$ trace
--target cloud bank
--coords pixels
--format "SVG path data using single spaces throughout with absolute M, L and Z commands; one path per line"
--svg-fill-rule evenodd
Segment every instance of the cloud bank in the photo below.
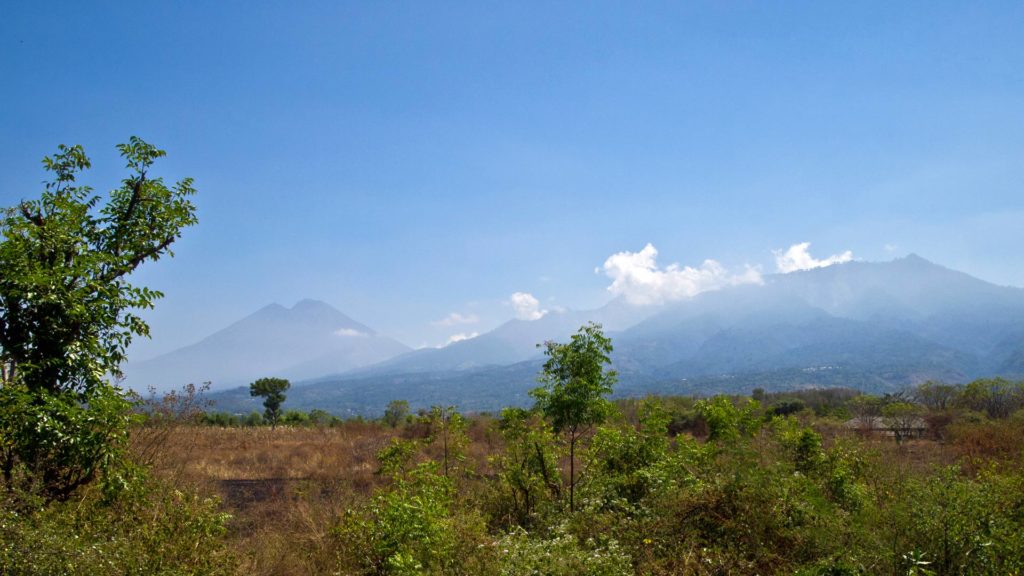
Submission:
M 524 292 L 514 292 L 511 296 L 509 301 L 516 313 L 516 318 L 529 321 L 540 319 L 548 313 L 548 310 L 540 310 L 540 301 L 531 294 Z
M 368 336 L 367 334 L 352 328 L 342 328 L 333 332 L 337 336 L 349 338 L 358 337 L 364 337 Z
M 824 267 L 853 260 L 853 252 L 848 250 L 842 253 L 832 255 L 824 259 L 814 259 L 809 252 L 810 242 L 804 242 L 790 246 L 787 250 L 773 250 L 778 272 L 785 273 Z
M 467 324 L 475 324 L 481 319 L 475 314 L 467 314 L 465 315 L 458 312 L 452 312 L 444 318 L 433 322 L 432 324 L 439 326 L 448 327 Z
M 737 274 L 729 271 L 716 261 L 709 259 L 696 268 L 688 266 L 682 267 L 675 263 L 661 269 L 657 263 L 658 250 L 649 242 L 640 252 L 619 252 L 609 257 L 599 270 L 612 279 L 612 284 L 607 288 L 613 295 L 625 297 L 628 302 L 638 305 L 649 305 L 690 298 L 700 293 L 733 285 L 763 283 L 760 271 L 756 268 L 748 266 L 743 272 Z

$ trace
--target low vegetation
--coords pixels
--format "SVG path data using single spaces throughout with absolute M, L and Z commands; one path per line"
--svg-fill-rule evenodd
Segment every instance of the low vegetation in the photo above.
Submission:
M 7 506 L 0 527 L 0 561 L 6 573 L 160 573 L 314 574 L 1012 574 L 1024 569 L 1024 396 L 1021 383 L 987 379 L 964 387 L 929 383 L 903 395 L 876 397 L 841 389 L 709 398 L 669 397 L 619 400 L 608 406 L 606 420 L 578 439 L 574 510 L 570 510 L 569 437 L 557 433 L 542 411 L 510 408 L 499 414 L 462 415 L 447 407 L 412 412 L 400 401 L 381 420 L 342 419 L 285 411 L 275 430 L 264 420 L 228 422 L 205 410 L 197 390 L 141 401 L 127 448 L 147 476 L 130 494 L 108 502 L 98 485 L 86 488 L 67 501 L 26 512 Z M 898 434 L 901 414 L 910 410 L 927 427 L 919 434 Z
M 986 379 L 963 387 L 928 383 L 901 395 L 873 396 L 842 389 L 706 398 L 672 397 L 620 400 L 609 406 L 606 421 L 578 440 L 575 511 L 570 510 L 569 438 L 555 430 L 542 411 L 510 408 L 499 414 L 461 415 L 447 407 L 411 412 L 400 401 L 380 421 L 294 418 L 294 424 L 220 425 L 185 393 L 174 402 L 192 409 L 147 409 L 148 420 L 133 430 L 139 453 L 150 436 L 164 439 L 150 465 L 155 478 L 222 501 L 220 511 L 231 515 L 216 543 L 237 574 L 1012 574 L 1024 568 L 1024 394 L 1022 383 Z M 919 434 L 898 434 L 902 419 L 888 420 L 884 414 L 910 410 L 927 427 Z M 874 414 L 892 428 L 866 427 Z

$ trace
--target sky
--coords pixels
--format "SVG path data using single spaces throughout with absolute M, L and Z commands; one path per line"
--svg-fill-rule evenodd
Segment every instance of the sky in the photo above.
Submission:
M 886 260 L 912 253 L 1001 285 L 1024 286 L 1024 4 L 1018 2 L 579 2 L 26 2 L 0 1 L 0 206 L 39 196 L 45 176 L 39 161 L 62 143 L 84 145 L 94 166 L 82 180 L 105 194 L 127 174 L 114 146 L 135 134 L 168 152 L 152 171 L 170 181 L 194 177 L 199 222 L 174 245 L 175 258 L 144 265 L 133 279 L 167 295 L 146 315 L 154 337 L 133 345 L 132 356 L 141 359 L 188 344 L 274 301 L 289 307 L 302 298 L 323 299 L 354 318 L 413 347 L 434 346 L 487 331 L 513 317 L 532 319 L 550 310 L 597 308 L 618 295 L 640 304 L 682 298 L 705 289 L 757 280 L 768 274 L 847 260 Z

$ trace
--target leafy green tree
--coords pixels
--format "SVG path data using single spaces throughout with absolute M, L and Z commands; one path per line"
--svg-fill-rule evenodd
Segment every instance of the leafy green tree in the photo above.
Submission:
M 249 414 L 242 419 L 242 422 L 245 426 L 254 427 L 262 425 L 264 424 L 263 417 L 259 412 L 254 410 Z
M 196 223 L 195 209 L 189 198 L 195 191 L 188 177 L 168 189 L 161 178 L 151 178 L 148 173 L 154 161 L 166 153 L 134 136 L 128 143 L 117 146 L 131 173 L 102 206 L 90 187 L 75 185 L 76 174 L 92 166 L 81 146 L 59 146 L 59 153 L 42 161 L 46 170 L 54 174 L 38 200 L 22 201 L 17 207 L 6 209 L 0 222 L 0 330 L 0 372 L 4 385 L 15 382 L 33 391 L 85 393 L 102 384 L 107 374 L 118 375 L 133 335 L 148 335 L 148 325 L 131 310 L 149 308 L 163 294 L 130 284 L 128 277 L 141 263 L 165 256 L 183 229 Z
M 576 481 L 575 466 L 575 454 L 578 441 L 596 425 L 603 423 L 615 408 L 607 399 L 617 378 L 616 372 L 604 369 L 609 362 L 613 344 L 603 333 L 601 325 L 591 322 L 579 329 L 566 344 L 549 341 L 544 344 L 544 353 L 548 357 L 538 381 L 543 385 L 529 392 L 536 399 L 536 407 L 551 420 L 554 431 L 565 436 L 569 446 L 569 482 L 570 512 L 575 510 L 574 498 Z
M 1024 404 L 1024 383 L 1014 383 L 1001 378 L 976 380 L 966 385 L 961 391 L 958 403 L 968 409 L 986 412 L 989 418 L 998 419 L 1006 418 Z
M 474 566 L 472 554 L 488 549 L 493 540 L 486 536 L 482 519 L 474 512 L 459 511 L 456 488 L 452 479 L 443 475 L 436 461 L 415 462 L 419 442 L 393 438 L 391 444 L 379 452 L 380 469 L 377 473 L 388 480 L 388 484 L 376 490 L 372 499 L 362 508 L 347 511 L 334 532 L 345 547 L 356 553 L 345 559 L 340 573 L 381 575 L 464 574 L 493 573 Z
M 60 146 L 56 155 L 44 158 L 43 165 L 51 176 L 38 200 L 26 200 L 0 213 L 0 465 L 8 489 L 22 482 L 48 499 L 63 499 L 101 474 L 111 487 L 125 480 L 119 473 L 130 416 L 130 403 L 106 378 L 118 375 L 133 336 L 148 336 L 148 325 L 133 311 L 150 307 L 163 294 L 128 282 L 131 274 L 143 263 L 171 254 L 170 247 L 185 228 L 196 223 L 192 181 L 186 178 L 170 187 L 148 173 L 155 160 L 166 153 L 134 136 L 118 147 L 130 173 L 103 203 L 90 187 L 75 184 L 77 176 L 92 165 L 81 146 Z
M 276 428 L 276 425 L 281 415 L 281 406 L 286 398 L 285 392 L 290 388 L 290 383 L 287 379 L 277 378 L 261 378 L 250 384 L 250 395 L 254 397 L 264 397 L 263 405 L 265 409 L 264 415 L 265 419 L 271 423 L 272 429 Z
M 304 426 L 310 424 L 310 418 L 308 413 L 298 410 L 284 410 L 279 419 L 283 424 L 291 426 Z
M 340 418 L 332 414 L 321 409 L 313 409 L 308 414 L 310 422 L 316 426 L 332 426 L 340 422 Z
M 808 428 L 803 430 L 798 437 L 795 448 L 795 466 L 797 470 L 803 473 L 811 473 L 817 470 L 823 461 L 822 443 L 822 439 L 819 434 Z
M 607 502 L 621 500 L 635 505 L 665 481 L 665 463 L 669 446 L 667 432 L 670 416 L 661 403 L 653 399 L 646 399 L 639 406 L 637 427 L 626 425 L 605 425 L 597 428 L 587 454 L 588 469 L 594 475 L 587 485 L 588 496 L 598 496 Z
M 407 400 L 393 400 L 388 403 L 383 416 L 383 422 L 388 426 L 395 429 L 399 424 L 403 422 L 410 411 L 410 406 Z

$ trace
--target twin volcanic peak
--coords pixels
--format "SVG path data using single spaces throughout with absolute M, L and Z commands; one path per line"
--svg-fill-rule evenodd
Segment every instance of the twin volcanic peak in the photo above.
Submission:
M 271 304 L 196 343 L 146 361 L 129 364 L 125 370 L 125 384 L 137 390 L 144 390 L 151 386 L 159 390 L 180 388 L 184 384 L 210 382 L 214 390 L 245 385 L 258 378 L 270 375 L 299 380 L 343 372 L 382 361 L 412 350 L 396 340 L 380 334 L 347 316 L 324 302 L 306 299 L 291 308 Z

